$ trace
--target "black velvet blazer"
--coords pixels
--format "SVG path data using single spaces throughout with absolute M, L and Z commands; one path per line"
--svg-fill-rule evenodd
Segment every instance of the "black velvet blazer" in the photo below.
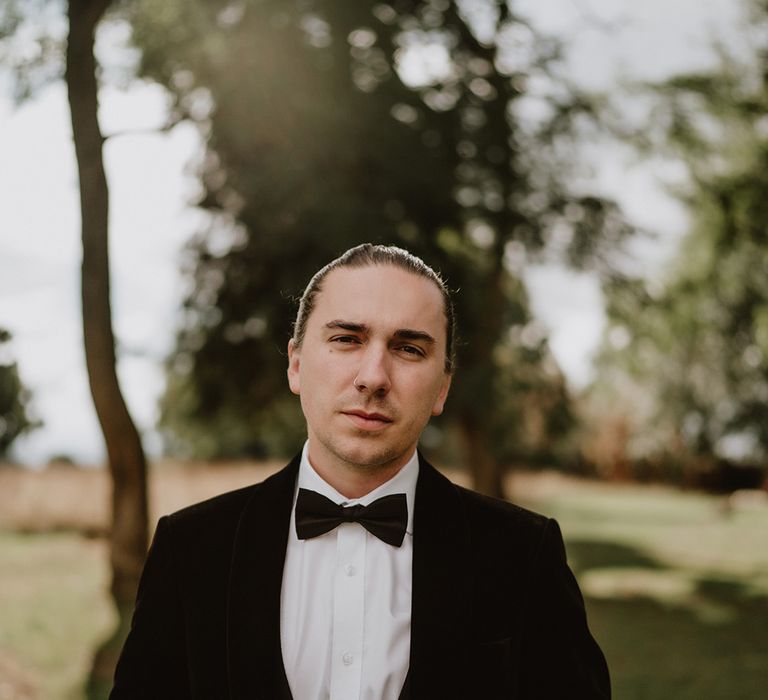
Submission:
M 563 540 L 556 522 L 511 504 L 486 497 L 452 484 L 421 457 L 414 512 L 412 616 L 410 664 L 402 700 L 597 700 L 610 698 L 609 676 L 604 656 L 588 629 L 581 592 L 566 562 Z M 280 593 L 290 514 L 299 462 L 298 456 L 286 468 L 259 484 L 213 498 L 160 519 L 141 580 L 132 626 L 118 663 L 111 699 L 290 700 L 280 649 Z

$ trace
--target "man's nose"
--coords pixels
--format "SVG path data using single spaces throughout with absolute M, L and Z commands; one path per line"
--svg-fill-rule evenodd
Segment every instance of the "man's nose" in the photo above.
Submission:
M 373 394 L 386 394 L 391 386 L 391 381 L 388 354 L 386 348 L 381 348 L 374 345 L 368 345 L 363 352 L 357 374 L 353 382 L 356 389 L 361 392 Z

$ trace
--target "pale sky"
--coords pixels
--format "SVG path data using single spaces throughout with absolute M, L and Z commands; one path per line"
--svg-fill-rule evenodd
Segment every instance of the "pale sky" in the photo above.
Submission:
M 80 238 L 77 182 L 65 88 L 60 82 L 44 90 L 33 100 L 15 109 L 8 95 L 0 95 L 0 324 L 14 335 L 9 355 L 17 361 L 23 381 L 33 392 L 32 411 L 45 425 L 16 442 L 12 457 L 29 465 L 45 463 L 52 455 L 65 454 L 94 465 L 104 461 L 104 449 L 89 394 L 82 351 L 79 291 Z M 119 374 L 128 402 L 151 454 L 156 454 L 160 444 L 153 430 L 157 400 L 163 390 L 162 359 L 172 350 L 176 315 L 184 292 L 178 270 L 181 247 L 198 226 L 202 215 L 188 205 L 197 188 L 189 169 L 202 144 L 193 126 L 182 124 L 169 133 L 129 133 L 107 140 L 105 155 L 111 202 L 110 223 L 114 323 L 120 351 Z M 734 0 L 547 0 L 519 0 L 517 7 L 543 27 L 571 41 L 568 66 L 573 77 L 589 88 L 607 90 L 621 77 L 659 79 L 673 72 L 705 67 L 715 61 L 710 37 L 738 37 L 739 3 Z M 597 282 L 589 275 L 541 266 L 526 270 L 534 311 L 550 332 L 552 350 L 575 388 L 588 383 L 591 371 L 590 358 L 600 338 L 603 323 L 602 302 Z M 618 199 L 633 222 L 659 232 L 659 240 L 637 247 L 640 263 L 652 275 L 669 255 L 686 225 L 685 213 L 660 185 L 658 164 L 637 162 L 626 152 L 596 148 L 594 155 L 594 188 Z M 163 123 L 166 102 L 160 87 L 136 83 L 128 89 L 105 88 L 101 93 L 101 126 L 106 134 L 151 128 Z

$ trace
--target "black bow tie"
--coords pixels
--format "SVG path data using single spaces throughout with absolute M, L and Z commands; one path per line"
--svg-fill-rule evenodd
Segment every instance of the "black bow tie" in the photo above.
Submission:
M 299 539 L 310 539 L 325 534 L 344 522 L 357 522 L 372 534 L 384 542 L 393 546 L 401 547 L 405 535 L 407 523 L 407 503 L 405 494 L 393 494 L 377 499 L 367 506 L 355 505 L 346 507 L 335 503 L 317 492 L 300 488 L 296 505 L 296 531 Z

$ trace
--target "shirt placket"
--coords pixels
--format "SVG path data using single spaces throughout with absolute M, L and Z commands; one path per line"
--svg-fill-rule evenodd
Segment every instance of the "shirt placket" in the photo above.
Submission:
M 344 523 L 337 528 L 336 564 L 334 573 L 333 620 L 330 696 L 335 700 L 358 700 L 360 695 L 363 655 L 365 563 L 366 531 L 360 525 L 353 523 Z

